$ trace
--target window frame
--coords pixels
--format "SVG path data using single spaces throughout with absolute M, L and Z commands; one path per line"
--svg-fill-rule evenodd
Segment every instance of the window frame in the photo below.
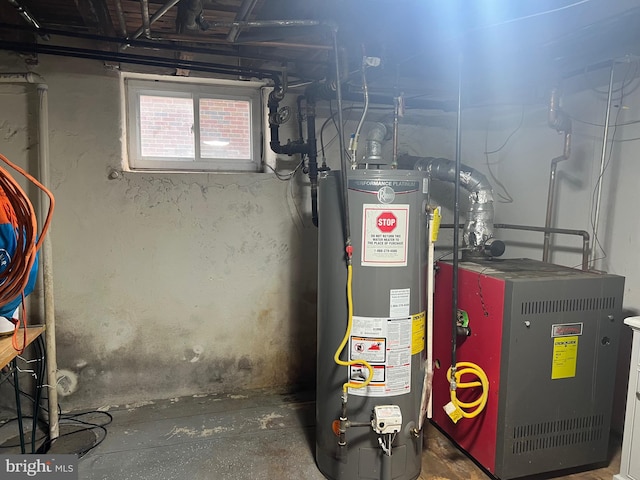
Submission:
M 128 171 L 185 172 L 260 172 L 263 162 L 261 157 L 263 133 L 262 130 L 263 106 L 261 89 L 265 83 L 250 81 L 211 80 L 203 79 L 184 79 L 180 77 L 170 77 L 155 75 L 133 75 L 121 74 L 123 109 L 126 124 L 123 151 L 125 158 L 124 166 Z M 140 95 L 166 96 L 176 98 L 191 98 L 193 102 L 194 128 L 194 157 L 168 157 L 152 156 L 142 157 L 141 151 L 140 118 Z M 200 130 L 200 99 L 240 100 L 249 102 L 250 127 L 250 159 L 215 158 L 201 159 Z

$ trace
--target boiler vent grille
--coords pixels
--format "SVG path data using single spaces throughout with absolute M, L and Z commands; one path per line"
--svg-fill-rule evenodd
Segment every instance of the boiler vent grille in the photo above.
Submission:
M 537 450 L 591 442 L 601 440 L 603 433 L 604 415 L 582 417 L 517 426 L 514 430 L 513 454 L 519 454 Z
M 525 315 L 555 313 L 566 312 L 599 310 L 608 309 L 613 309 L 615 305 L 615 297 L 592 297 L 590 298 L 564 299 L 552 300 L 542 300 L 523 302 L 521 306 L 521 314 Z

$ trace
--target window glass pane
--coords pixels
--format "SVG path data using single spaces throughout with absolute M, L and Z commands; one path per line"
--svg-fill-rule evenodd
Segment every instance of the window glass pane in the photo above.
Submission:
M 251 159 L 251 130 L 250 101 L 204 98 L 200 98 L 200 141 L 201 157 L 209 159 Z
M 173 159 L 180 158 L 194 159 L 195 155 L 194 138 L 194 121 L 193 100 L 189 98 L 180 98 L 165 96 L 140 95 L 140 140 L 142 157 L 168 157 Z

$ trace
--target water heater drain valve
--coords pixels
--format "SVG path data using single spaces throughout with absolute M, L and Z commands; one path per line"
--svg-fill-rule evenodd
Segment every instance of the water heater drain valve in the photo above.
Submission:
M 402 414 L 399 406 L 395 405 L 380 405 L 374 407 L 373 416 L 371 423 L 373 429 L 376 433 L 381 435 L 398 433 L 402 428 Z

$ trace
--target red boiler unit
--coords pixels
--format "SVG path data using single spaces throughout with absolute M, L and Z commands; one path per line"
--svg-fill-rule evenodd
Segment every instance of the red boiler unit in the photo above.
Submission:
M 528 259 L 495 260 L 459 263 L 458 316 L 469 327 L 470 335 L 457 337 L 457 362 L 472 362 L 483 369 L 489 380 L 488 399 L 484 409 L 476 418 L 463 418 L 455 424 L 443 408 L 450 400 L 450 389 L 446 374 L 451 362 L 452 304 L 452 264 L 439 261 L 435 280 L 434 334 L 433 422 L 493 476 L 506 479 L 603 462 L 607 460 L 617 354 L 622 317 L 621 313 L 624 277 L 581 271 Z M 476 387 L 457 390 L 459 400 L 470 402 L 481 394 Z M 462 382 L 473 381 L 463 377 Z

